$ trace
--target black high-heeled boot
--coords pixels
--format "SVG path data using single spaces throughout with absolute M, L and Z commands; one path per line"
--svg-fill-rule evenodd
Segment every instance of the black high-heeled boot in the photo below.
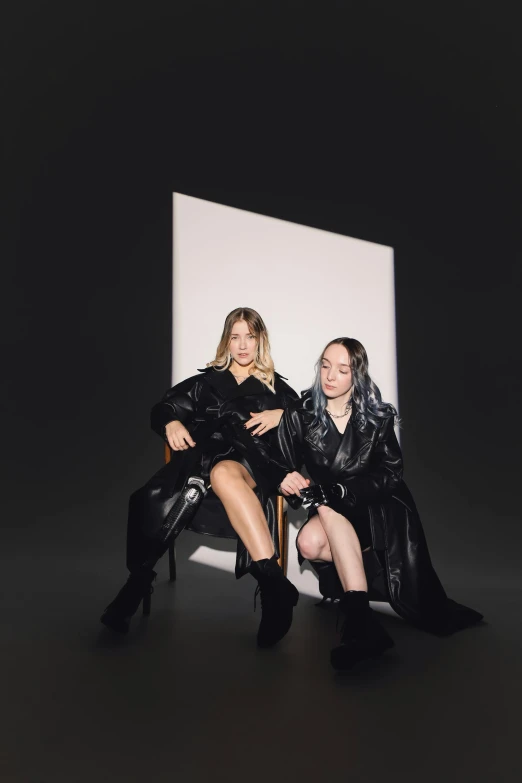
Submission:
M 148 568 L 142 568 L 130 574 L 129 578 L 114 600 L 107 606 L 100 619 L 103 624 L 112 630 L 124 634 L 128 632 L 131 619 L 138 609 L 144 597 L 153 591 L 152 583 L 156 576 L 156 572 Z
M 341 645 L 331 651 L 330 658 L 332 666 L 338 671 L 344 671 L 349 669 L 357 663 L 363 660 L 381 655 L 388 649 L 394 646 L 393 640 L 379 622 L 376 615 L 369 606 L 368 594 L 363 591 L 346 591 L 340 600 L 339 605 L 339 610 L 344 616 L 341 632 Z
M 285 576 L 274 554 L 273 558 L 254 561 L 250 568 L 251 573 L 258 581 L 258 588 L 256 588 L 256 595 L 260 593 L 262 609 L 262 616 L 257 636 L 257 646 L 264 648 L 273 646 L 285 636 L 291 626 L 293 615 L 293 607 L 297 605 L 299 594 L 296 588 Z
M 128 540 L 127 560 L 131 573 L 126 583 L 115 598 L 104 611 L 100 619 L 102 623 L 111 629 L 120 633 L 128 633 L 131 618 L 136 612 L 145 596 L 153 591 L 152 582 L 157 575 L 153 568 L 162 555 L 167 551 L 170 541 L 175 539 L 193 518 L 207 490 L 204 480 L 197 476 L 189 476 L 185 482 L 163 523 L 153 539 L 138 538 L 139 545 L 133 544 L 130 548 Z M 147 485 L 130 496 L 129 524 L 132 529 L 132 521 L 139 530 L 143 514 L 146 513 L 147 493 Z

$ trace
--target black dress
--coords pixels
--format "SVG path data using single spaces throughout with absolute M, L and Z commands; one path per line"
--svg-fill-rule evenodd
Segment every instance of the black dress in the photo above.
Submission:
M 398 614 L 417 626 L 436 634 L 445 635 L 480 621 L 481 614 L 448 598 L 432 565 L 420 518 L 412 496 L 403 479 L 402 453 L 394 431 L 394 419 L 391 415 L 376 424 L 365 422 L 354 404 L 349 424 L 342 436 L 331 422 L 324 435 L 321 425 L 314 421 L 314 411 L 310 392 L 305 392 L 298 403 L 293 403 L 286 409 L 277 431 L 282 461 L 287 472 L 299 471 L 304 463 L 313 482 L 317 484 L 342 483 L 349 491 L 347 497 L 332 504 L 333 508 L 353 523 L 360 538 L 362 550 L 369 540 L 372 549 L 363 556 L 368 583 L 370 599 L 388 601 Z M 319 587 L 325 597 L 339 597 L 340 584 L 333 563 L 321 570 Z M 325 578 L 328 571 L 337 578 Z
M 208 481 L 213 467 L 222 460 L 234 460 L 244 465 L 256 483 L 255 491 L 262 505 L 274 543 L 275 551 L 279 554 L 275 503 L 277 479 L 281 472 L 276 428 L 260 436 L 253 436 L 243 426 L 250 418 L 250 413 L 276 409 L 286 409 L 290 402 L 298 400 L 298 396 L 279 374 L 275 374 L 274 393 L 253 375 L 239 385 L 231 372 L 209 368 L 171 388 L 151 410 L 151 426 L 166 442 L 165 427 L 170 421 L 179 420 L 187 427 L 197 446 L 186 450 L 172 453 L 171 461 L 160 469 L 148 482 L 131 496 L 129 507 L 127 546 L 127 564 L 130 571 L 139 568 L 144 560 L 188 476 L 197 475 Z M 237 538 L 220 500 L 210 488 L 189 527 L 194 532 L 225 538 Z M 235 572 L 238 578 L 247 572 L 252 559 L 239 538 Z
M 351 508 L 349 514 L 349 520 L 356 532 L 362 551 L 371 546 L 372 541 L 370 515 L 369 506 L 366 504 Z M 342 442 L 344 433 L 340 432 L 332 420 L 329 417 L 327 421 L 328 427 L 328 431 L 326 436 L 323 440 L 323 446 L 331 451 L 331 458 L 333 459 L 338 451 Z M 301 528 L 299 534 L 311 518 L 317 515 L 317 509 L 310 508 L 305 522 Z M 298 549 L 298 558 L 300 565 L 305 561 Z M 350 419 L 347 424 L 347 428 L 352 425 Z M 296 545 L 298 548 L 298 536 L 296 540 Z

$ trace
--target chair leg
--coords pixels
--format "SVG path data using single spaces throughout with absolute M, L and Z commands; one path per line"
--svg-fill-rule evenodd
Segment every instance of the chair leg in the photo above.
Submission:
M 175 541 L 173 539 L 170 543 L 168 551 L 169 565 L 169 581 L 171 582 L 176 581 L 177 576 L 176 567 Z
M 278 562 L 286 577 L 287 572 L 288 528 L 288 523 L 287 514 L 284 508 L 284 501 L 283 497 L 279 495 L 276 500 L 276 506 L 277 528 L 280 554 Z
M 287 575 L 288 567 L 288 516 L 285 510 L 283 517 L 282 532 L 283 530 L 282 541 L 282 550 L 281 554 L 282 564 L 282 568 L 285 576 Z

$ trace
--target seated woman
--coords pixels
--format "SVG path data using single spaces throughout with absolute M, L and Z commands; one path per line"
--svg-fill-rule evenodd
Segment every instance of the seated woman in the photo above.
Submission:
M 249 572 L 258 580 L 261 596 L 262 616 L 257 639 L 260 647 L 271 646 L 281 639 L 291 627 L 293 607 L 297 604 L 298 592 L 285 576 L 278 564 L 278 546 L 274 491 L 274 445 L 277 454 L 276 428 L 286 407 L 299 397 L 274 370 L 267 330 L 259 314 L 250 308 L 237 308 L 227 316 L 215 358 L 201 373 L 174 386 L 151 411 L 151 426 L 169 444 L 173 452 L 172 460 L 131 496 L 128 517 L 127 551 L 128 580 L 100 619 L 108 628 L 124 633 L 128 631 L 130 619 L 137 610 L 156 575 L 153 568 L 173 538 L 186 526 L 197 532 L 238 539 L 236 578 Z
M 340 645 L 331 651 L 331 664 L 338 670 L 348 669 L 362 659 L 378 655 L 393 646 L 393 642 L 369 607 L 369 598 L 388 601 L 399 615 L 425 630 L 444 635 L 482 620 L 481 614 L 448 599 L 432 566 L 419 516 L 412 497 L 402 478 L 403 468 L 401 451 L 394 430 L 396 411 L 392 405 L 382 402 L 380 392 L 368 374 L 368 359 L 364 347 L 355 339 L 342 337 L 329 342 L 320 357 L 313 386 L 285 412 L 278 430 L 279 441 L 288 473 L 280 485 L 283 495 L 299 495 L 310 514 L 297 539 L 300 560 L 309 559 L 319 576 L 319 586 L 324 598 L 340 599 L 339 607 L 344 617 Z M 298 472 L 304 463 L 313 485 Z

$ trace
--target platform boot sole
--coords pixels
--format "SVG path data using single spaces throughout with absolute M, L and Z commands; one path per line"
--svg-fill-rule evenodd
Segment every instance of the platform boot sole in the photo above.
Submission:
M 393 639 L 388 639 L 383 641 L 382 645 L 378 648 L 373 650 L 366 650 L 355 647 L 350 650 L 350 645 L 342 645 L 332 650 L 330 654 L 330 662 L 335 671 L 340 674 L 352 672 L 355 668 L 360 669 L 365 662 L 371 662 L 380 657 L 395 646 Z

